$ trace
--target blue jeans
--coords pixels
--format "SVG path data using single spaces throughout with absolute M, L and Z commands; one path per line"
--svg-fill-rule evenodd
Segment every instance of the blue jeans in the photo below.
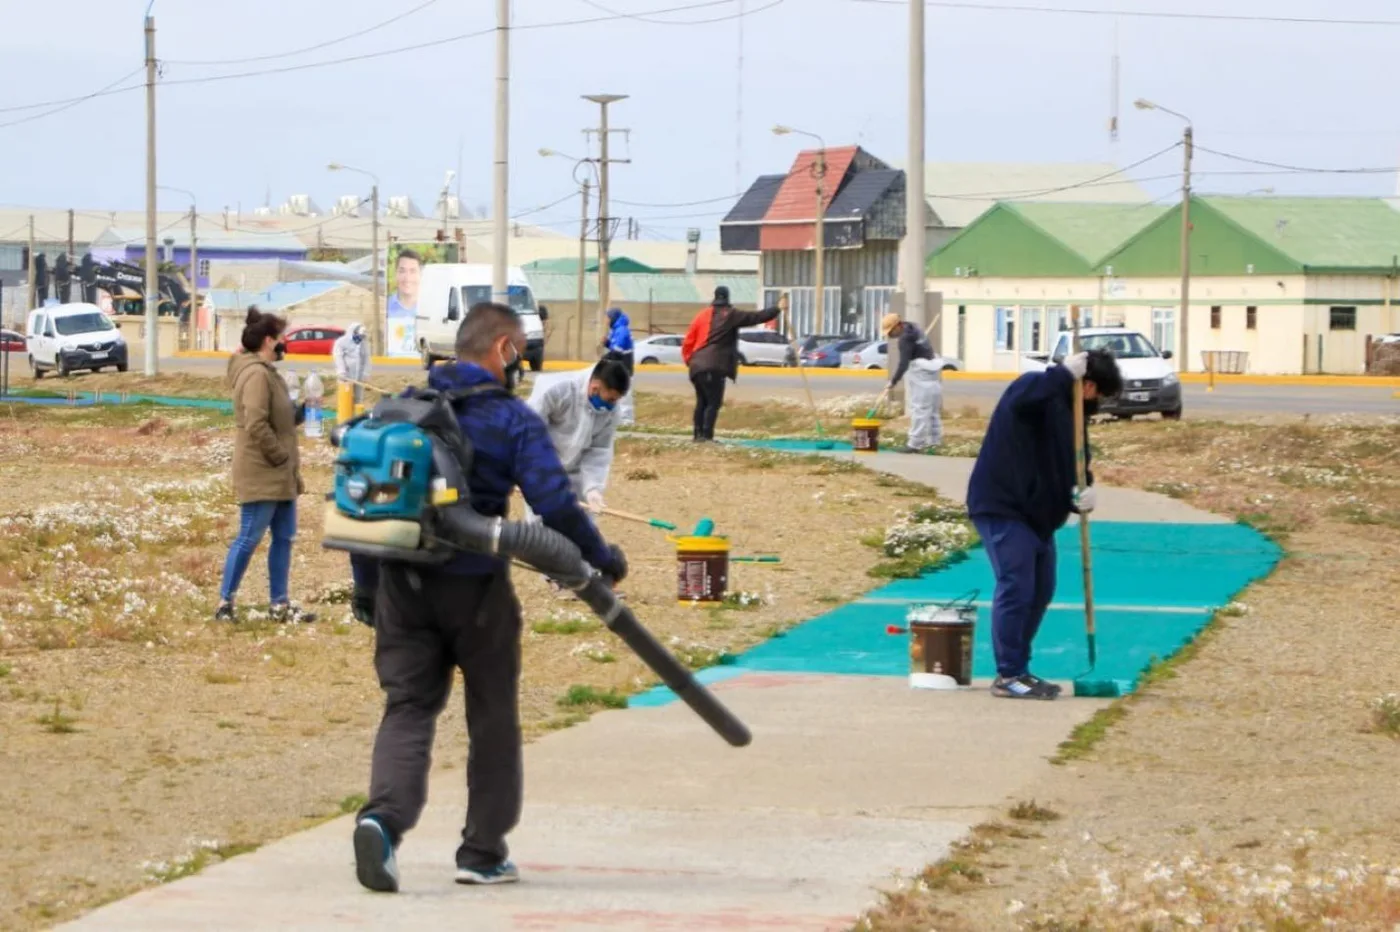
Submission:
M 1056 580 L 1056 551 L 1053 538 L 1044 541 L 1027 525 L 1019 521 L 989 516 L 974 516 L 972 520 L 981 537 L 997 582 L 992 609 L 992 641 L 998 674 L 1003 677 L 1016 677 L 1027 673 L 1031 656 L 1031 645 L 1054 595 Z
M 296 531 L 296 501 L 251 501 L 241 505 L 239 532 L 229 550 L 224 569 L 220 593 L 221 601 L 232 602 L 250 562 L 265 533 L 271 530 L 271 539 L 268 550 L 268 565 L 271 605 L 287 604 L 292 542 Z

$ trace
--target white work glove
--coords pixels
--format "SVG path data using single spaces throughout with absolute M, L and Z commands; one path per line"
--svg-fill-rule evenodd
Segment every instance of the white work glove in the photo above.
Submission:
M 1096 490 L 1093 485 L 1081 490 L 1076 489 L 1074 496 L 1074 501 L 1075 509 L 1079 514 L 1084 515 L 1091 513 L 1095 510 L 1097 502 Z
M 585 497 L 585 502 L 589 510 L 596 514 L 600 513 L 606 508 L 602 493 L 598 490 L 590 490 Z
M 1072 355 L 1064 359 L 1063 365 L 1071 374 L 1075 380 L 1082 380 L 1087 372 L 1087 353 L 1081 352 Z

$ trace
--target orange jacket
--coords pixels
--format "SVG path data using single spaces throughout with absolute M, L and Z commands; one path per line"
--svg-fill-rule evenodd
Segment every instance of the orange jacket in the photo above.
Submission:
M 705 344 L 709 337 L 714 309 L 710 306 L 705 308 L 694 318 L 687 331 L 683 341 L 681 351 L 684 362 L 688 365 L 695 351 Z

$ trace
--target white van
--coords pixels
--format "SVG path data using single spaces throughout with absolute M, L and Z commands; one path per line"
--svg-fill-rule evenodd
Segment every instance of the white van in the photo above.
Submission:
M 72 303 L 36 308 L 27 317 L 26 344 L 30 366 L 36 380 L 51 369 L 63 377 L 76 370 L 98 371 L 109 365 L 120 372 L 128 371 L 128 346 L 114 322 L 96 304 Z
M 455 358 L 455 339 L 463 316 L 474 304 L 491 301 L 493 266 L 486 264 L 429 264 L 423 266 L 416 317 L 417 337 L 425 368 L 430 368 L 436 361 Z M 520 316 L 526 336 L 525 358 L 533 372 L 543 368 L 545 336 L 543 324 L 548 318 L 548 308 L 537 305 L 525 275 L 519 267 L 507 270 L 509 304 Z

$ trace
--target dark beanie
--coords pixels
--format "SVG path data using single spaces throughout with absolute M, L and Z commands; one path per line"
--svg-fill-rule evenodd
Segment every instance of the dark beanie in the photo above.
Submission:
M 717 286 L 714 292 L 713 304 L 717 306 L 727 306 L 730 302 L 730 294 L 729 289 L 725 286 Z

